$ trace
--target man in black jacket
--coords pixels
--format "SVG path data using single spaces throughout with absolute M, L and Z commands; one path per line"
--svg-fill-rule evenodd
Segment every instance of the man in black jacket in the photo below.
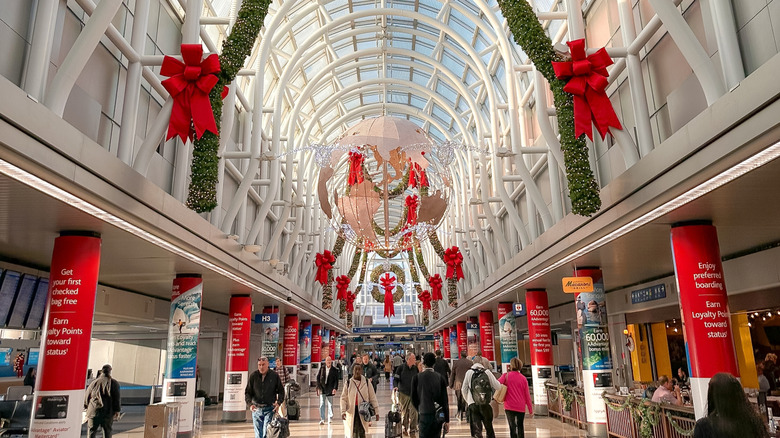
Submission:
M 462 418 L 466 411 L 467 406 L 461 392 L 462 385 L 466 374 L 473 364 L 471 360 L 466 357 L 466 351 L 460 351 L 460 359 L 454 362 L 451 375 L 450 376 L 450 387 L 455 391 L 457 399 L 458 411 L 457 415 L 462 422 L 463 418 Z
M 330 357 L 326 357 L 325 362 L 325 366 L 320 367 L 317 379 L 317 393 L 320 399 L 320 425 L 325 424 L 326 404 L 328 412 L 327 422 L 330 423 L 333 416 L 333 395 L 336 394 L 338 388 L 339 372 L 336 368 L 332 366 L 333 362 Z
M 431 353 L 426 353 L 423 357 L 424 370 L 412 378 L 412 403 L 419 416 L 419 438 L 440 438 L 443 426 L 445 433 L 449 431 L 449 413 L 447 387 L 447 381 L 438 373 L 434 369 L 437 358 Z M 442 409 L 443 423 L 437 416 L 437 407 Z
M 245 391 L 245 398 L 246 402 L 251 408 L 255 433 L 255 438 L 264 438 L 268 423 L 272 420 L 274 411 L 284 402 L 284 389 L 279 377 L 274 371 L 269 369 L 269 362 L 267 357 L 260 357 L 258 360 L 258 370 L 251 374 Z
M 363 370 L 363 375 L 371 382 L 375 392 L 377 388 L 379 376 L 379 373 L 374 363 L 370 359 L 369 354 L 363 354 L 362 358 Z
M 411 400 L 412 388 L 412 379 L 419 373 L 416 363 L 416 358 L 414 353 L 408 353 L 406 357 L 406 363 L 402 364 L 394 371 L 394 390 L 398 392 L 402 418 L 403 434 L 408 434 L 413 438 L 416 436 L 418 425 L 417 411 L 412 404 Z
M 435 350 L 435 363 L 433 366 L 433 370 L 444 378 L 445 382 L 449 382 L 450 367 L 447 361 L 443 359 L 441 350 Z
M 107 364 L 102 367 L 102 374 L 95 380 L 87 388 L 84 406 L 88 420 L 88 436 L 92 438 L 96 437 L 98 429 L 102 427 L 104 438 L 110 438 L 112 435 L 112 425 L 114 420 L 118 419 L 121 409 L 121 400 L 119 383 L 111 377 L 112 367 Z

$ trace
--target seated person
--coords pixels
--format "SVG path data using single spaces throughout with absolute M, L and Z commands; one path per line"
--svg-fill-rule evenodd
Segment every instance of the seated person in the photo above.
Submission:
M 675 405 L 682 405 L 682 399 L 679 386 L 673 384 L 667 375 L 661 375 L 658 380 L 658 387 L 652 397 L 652 401 L 658 403 L 667 403 Z

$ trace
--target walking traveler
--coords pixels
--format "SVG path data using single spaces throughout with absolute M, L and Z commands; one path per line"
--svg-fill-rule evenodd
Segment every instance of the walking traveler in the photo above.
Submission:
M 339 379 L 338 376 L 338 371 L 333 365 L 333 360 L 328 356 L 325 360 L 325 366 L 320 367 L 317 378 L 316 389 L 319 397 L 320 417 L 320 425 L 324 424 L 326 420 L 326 404 L 327 406 L 327 422 L 330 423 L 333 416 L 333 397 L 337 392 Z
M 102 428 L 104 438 L 110 438 L 112 435 L 112 429 L 113 421 L 119 418 L 121 407 L 121 399 L 119 382 L 111 377 L 112 367 L 107 364 L 102 367 L 102 374 L 90 384 L 86 391 L 84 406 L 86 410 L 86 417 L 88 420 L 88 434 L 89 438 L 96 438 L 98 429 Z
M 749 437 L 764 438 L 769 436 L 766 426 L 761 419 L 758 413 L 749 402 L 741 384 L 735 377 L 727 373 L 717 373 L 709 382 L 707 398 L 707 415 L 697 421 L 693 433 L 693 438 L 730 438 Z
M 383 368 L 385 375 L 386 380 L 389 382 L 390 378 L 390 375 L 393 370 L 392 367 L 392 362 L 389 356 L 385 356 L 385 358 L 383 364 Z
M 444 359 L 443 359 L 441 350 L 435 350 L 435 363 L 433 367 L 434 371 L 441 375 L 444 378 L 445 382 L 449 382 L 449 377 L 451 370 L 448 362 Z
M 412 404 L 418 413 L 419 438 L 440 438 L 443 428 L 446 434 L 449 430 L 449 412 L 447 386 L 447 380 L 434 370 L 437 359 L 433 353 L 426 353 L 423 357 L 424 370 L 412 378 Z
M 284 400 L 284 388 L 277 373 L 269 368 L 269 361 L 267 357 L 260 357 L 258 360 L 258 369 L 250 375 L 245 392 L 245 397 L 246 403 L 250 405 L 254 426 L 255 438 L 264 438 L 267 426 L 273 418 L 274 411 L 281 406 Z
M 378 384 L 379 374 L 378 370 L 374 363 L 370 358 L 368 354 L 363 354 L 362 359 L 363 370 L 363 374 L 369 381 L 372 385 L 375 392 Z
M 463 381 L 467 372 L 468 372 L 474 363 L 466 357 L 466 351 L 460 351 L 460 359 L 454 362 L 451 375 L 450 376 L 450 388 L 455 391 L 457 399 L 457 412 L 456 416 L 462 421 L 466 411 L 466 403 L 461 390 Z
M 467 405 L 467 416 L 469 421 L 471 437 L 482 437 L 482 428 L 484 427 L 488 438 L 495 438 L 495 433 L 492 425 L 493 417 L 493 410 L 491 404 L 493 393 L 499 389 L 501 385 L 496 379 L 490 371 L 485 369 L 481 363 L 474 363 L 471 368 L 466 374 L 464 378 L 463 385 L 461 390 Z
M 340 401 L 340 406 L 344 422 L 345 438 L 365 438 L 367 429 L 371 424 L 370 422 L 372 418 L 379 420 L 379 407 L 373 387 L 363 375 L 363 365 L 358 362 L 352 367 L 352 376 L 345 384 Z M 368 405 L 373 409 L 373 413 L 370 412 Z
M 399 366 L 394 373 L 394 391 L 398 391 L 402 417 L 403 434 L 414 438 L 417 434 L 418 423 L 417 412 L 411 402 L 412 384 L 412 380 L 419 372 L 416 363 L 416 359 L 414 353 L 408 353 L 406 357 L 406 363 Z
M 500 377 L 499 382 L 507 387 L 506 396 L 504 400 L 504 405 L 510 432 L 510 438 L 524 438 L 524 420 L 526 411 L 529 417 L 533 417 L 533 405 L 531 399 L 529 387 L 526 377 L 521 374 L 522 362 L 516 357 L 511 359 L 508 372 Z

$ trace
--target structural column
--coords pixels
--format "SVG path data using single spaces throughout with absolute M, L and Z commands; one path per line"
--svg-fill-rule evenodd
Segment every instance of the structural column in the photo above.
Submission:
M 203 291 L 201 274 L 179 274 L 173 281 L 165 373 L 162 399 L 163 403 L 175 402 L 180 404 L 178 437 L 191 437 L 193 433 L 194 407 L 196 384 L 197 352 L 200 326 L 202 291 Z
M 677 283 L 679 291 L 683 329 L 690 371 L 691 390 L 695 413 L 697 419 L 706 415 L 708 382 L 716 373 L 723 372 L 739 377 L 739 373 L 730 323 L 730 314 L 716 229 L 710 222 L 694 222 L 675 225 L 671 230 L 671 242 Z
M 467 356 L 468 354 L 467 329 L 467 322 L 463 321 L 459 321 L 457 324 L 457 341 L 458 351 L 457 358 L 460 358 L 461 352 L 466 352 Z
M 51 265 L 47 309 L 47 317 L 42 330 L 41 349 L 38 369 L 30 432 L 30 436 L 65 437 L 78 436 L 81 432 L 81 414 L 83 407 L 85 382 L 88 362 L 100 258 L 101 239 L 98 233 L 78 231 L 65 231 L 55 240 Z
M 528 290 L 526 294 L 526 302 L 529 336 L 529 341 L 532 370 L 534 402 L 534 408 L 535 412 L 543 415 L 547 414 L 547 391 L 544 383 L 552 379 L 554 363 L 547 292 L 543 290 Z
M 310 320 L 303 320 L 300 325 L 299 340 L 299 366 L 298 368 L 299 382 L 303 388 L 308 388 L 311 377 L 311 370 L 310 370 L 312 359 L 312 324 Z
M 450 342 L 450 356 L 452 361 L 458 360 L 460 357 L 458 343 L 458 337 L 457 322 L 456 325 L 451 326 L 450 329 L 449 344 Z
M 469 358 L 473 358 L 480 350 L 479 325 L 475 317 L 474 320 L 476 321 L 472 321 L 470 317 L 470 321 L 466 323 L 467 341 L 467 354 Z
M 495 361 L 494 342 L 493 313 L 489 310 L 482 310 L 479 315 L 479 333 L 481 341 L 481 352 L 483 357 L 487 358 L 491 362 Z
M 583 382 L 588 436 L 606 437 L 606 406 L 601 396 L 605 390 L 612 387 L 612 364 L 609 333 L 607 323 L 606 301 L 602 271 L 597 268 L 583 268 L 575 270 L 574 275 L 578 277 L 591 277 L 593 285 L 593 292 L 575 294 L 577 317 L 581 345 Z
M 312 327 L 311 368 L 310 374 L 312 381 L 316 378 L 319 372 L 320 362 L 324 359 L 321 357 L 322 337 L 322 330 L 320 324 L 313 324 Z
M 298 337 L 299 320 L 297 315 L 285 315 L 284 322 L 283 348 L 282 353 L 283 363 L 288 373 L 291 380 L 297 381 L 298 347 Z
M 442 332 L 436 332 L 434 336 L 434 351 L 441 350 L 441 346 L 442 344 L 441 340 L 443 336 Z
M 226 356 L 223 410 L 222 421 L 246 421 L 246 406 L 244 393 L 248 378 L 249 362 L 249 354 L 251 327 L 252 300 L 249 295 L 231 296 L 230 300 Z
M 442 344 L 443 357 L 446 361 L 446 359 L 451 359 L 451 349 L 450 332 L 450 328 L 445 327 L 442 332 L 442 340 L 441 344 Z
M 507 372 L 512 358 L 518 357 L 518 350 L 516 326 L 516 322 L 513 310 L 513 303 L 503 302 L 498 304 L 497 312 L 499 320 L 498 327 L 501 352 L 502 371 Z
M 332 360 L 336 360 L 336 343 L 338 335 L 338 333 L 334 331 L 330 331 L 329 346 L 329 354 Z

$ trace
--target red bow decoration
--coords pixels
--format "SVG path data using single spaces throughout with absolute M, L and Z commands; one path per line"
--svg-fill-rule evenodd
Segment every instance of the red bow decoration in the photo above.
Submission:
M 349 166 L 348 185 L 350 186 L 361 183 L 364 179 L 362 167 L 364 161 L 364 157 L 361 152 L 349 151 Z
M 346 275 L 341 275 L 335 278 L 337 291 L 337 295 L 336 300 L 346 300 L 349 286 L 352 280 Z
M 461 265 L 463 261 L 463 257 L 457 246 L 454 246 L 445 250 L 444 260 L 447 265 L 447 269 L 446 278 L 450 279 L 455 278 L 457 282 L 464 277 Z
M 412 162 L 410 168 L 409 187 L 413 188 L 418 187 L 428 187 L 429 185 L 425 172 L 419 164 L 415 162 Z
M 184 63 L 170 56 L 164 56 L 160 74 L 169 77 L 161 83 L 173 99 L 173 106 L 166 140 L 178 135 L 184 142 L 188 139 L 192 140 L 191 126 L 194 125 L 196 137 L 200 138 L 208 130 L 218 136 L 218 131 L 209 97 L 209 93 L 218 81 L 216 74 L 220 72 L 220 65 L 218 55 L 212 54 L 202 61 L 203 50 L 201 44 L 181 44 L 181 50 Z
M 384 296 L 384 316 L 386 317 L 395 316 L 393 295 L 393 291 L 395 288 L 396 279 L 388 273 L 384 273 L 380 279 L 380 283 L 385 291 Z
M 432 301 L 438 301 L 443 300 L 442 292 L 442 286 L 443 282 L 439 274 L 435 274 L 434 276 L 429 277 L 428 282 L 431 288 L 431 296 Z
M 431 295 L 429 291 L 425 290 L 419 294 L 418 298 L 421 302 L 423 306 L 423 310 L 431 310 Z
M 345 295 L 346 303 L 346 311 L 350 313 L 354 312 L 354 301 L 357 297 L 357 293 L 352 293 L 354 292 L 347 291 Z
M 315 258 L 315 264 L 318 268 L 315 280 L 324 286 L 328 281 L 328 272 L 333 266 L 336 260 L 332 253 L 328 250 L 324 250 L 323 253 L 318 253 Z
M 405 202 L 407 209 L 407 213 L 406 224 L 409 226 L 415 225 L 417 221 L 417 209 L 420 204 L 419 199 L 417 195 L 411 195 L 406 197 Z
M 593 141 L 591 121 L 595 125 L 603 140 L 611 126 L 621 130 L 622 128 L 610 100 L 605 91 L 608 84 L 608 73 L 606 67 L 614 63 L 604 48 L 599 49 L 594 55 L 586 56 L 584 39 L 579 39 L 566 43 L 569 45 L 572 61 L 564 62 L 552 62 L 556 77 L 563 80 L 569 79 L 563 90 L 574 95 L 575 136 L 579 137 L 584 133 Z

